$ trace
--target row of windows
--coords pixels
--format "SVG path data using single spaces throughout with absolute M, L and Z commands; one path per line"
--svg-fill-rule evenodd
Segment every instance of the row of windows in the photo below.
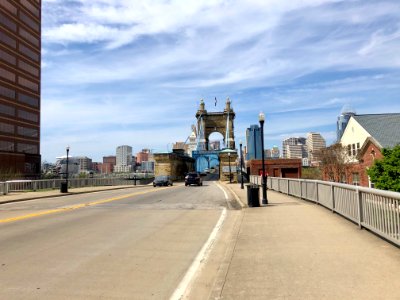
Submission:
M 19 32 L 20 36 L 24 38 L 35 46 L 38 47 L 39 47 L 39 40 L 33 35 L 27 31 L 21 28 L 19 28 Z
M 21 136 L 32 138 L 37 138 L 39 135 L 39 130 L 35 128 L 30 128 L 21 126 L 17 126 L 17 134 Z M 5 122 L 0 122 L 0 133 L 15 134 L 15 127 L 13 124 L 3 123 Z
M 15 82 L 16 76 L 14 73 L 1 67 L 0 68 L 0 77 L 7 80 L 14 82 Z
M 23 6 L 27 8 L 28 10 L 29 11 L 38 18 L 40 17 L 40 11 L 37 7 L 32 4 L 27 0 L 20 0 L 20 2 Z
M 24 87 L 28 88 L 36 92 L 39 92 L 39 84 L 37 83 L 20 76 L 18 78 L 18 84 L 19 84 Z M 2 78 L 8 80 L 12 82 L 15 82 L 16 77 L 15 73 L 12 72 L 1 67 L 0 68 L 0 78 Z
M 19 109 L 18 112 L 18 117 L 25 120 L 30 121 L 37 123 L 39 121 L 39 117 L 37 113 L 34 113 Z
M 39 149 L 38 145 L 34 144 L 21 143 L 17 143 L 17 152 L 22 153 L 34 154 L 38 154 L 38 149 Z M 15 146 L 14 142 L 0 140 L 0 151 L 14 152 L 15 150 Z
M 39 62 L 40 58 L 40 55 L 36 52 L 27 47 L 21 43 L 19 45 L 19 52 L 25 56 L 37 62 Z M 3 44 L 5 44 L 15 49 L 16 49 L 16 40 L 5 33 L 1 31 L 0 32 L 0 42 Z
M 4 7 L 6 10 L 15 15 L 17 14 L 17 8 L 13 5 L 7 0 L 4 0 L 0 1 L 0 6 Z
M 30 73 L 32 75 L 36 77 L 39 77 L 39 68 L 31 65 L 27 63 L 20 59 L 18 62 L 18 64 L 19 68 Z M 0 50 L 0 60 L 2 60 L 8 63 L 9 64 L 16 65 L 16 57 L 12 55 L 1 49 Z
M 31 96 L 23 93 L 22 92 L 18 92 L 18 101 L 22 103 L 27 104 L 34 107 L 39 107 L 39 98 L 35 96 Z M 16 96 L 16 92 L 13 90 L 4 86 L 0 85 L 0 96 L 9 98 L 15 100 Z
M 20 20 L 26 24 L 29 27 L 37 32 L 39 32 L 40 26 L 38 22 L 34 20 L 30 17 L 24 13 L 22 12 L 20 12 Z
M 0 11 L 0 24 L 6 27 L 10 30 L 14 32 L 16 32 L 17 28 L 17 26 L 15 22 L 2 13 Z
M 16 63 L 16 57 L 1 49 L 0 50 L 0 59 L 10 64 L 15 65 Z
M 0 41 L 1 43 L 9 46 L 10 47 L 15 49 L 16 47 L 16 40 L 5 33 L 6 32 L 0 31 Z
M 38 21 L 36 21 L 30 17 L 25 13 L 22 11 L 20 11 L 19 16 L 20 20 L 26 24 L 27 26 L 31 28 L 37 32 L 39 32 L 40 26 Z M 3 14 L 1 14 L 1 24 L 2 24 L 11 30 L 14 31 L 16 30 L 16 25 L 14 21 L 7 17 Z M 1 0 L 0 5 L 3 7 L 12 14 L 16 16 L 17 14 L 17 8 L 8 1 L 10 0 Z M 35 10 L 37 10 L 36 7 Z
M 15 96 L 16 94 L 14 90 L 8 88 L 1 85 L 0 86 L 0 96 L 6 97 L 8 98 L 15 99 Z
M 39 92 L 39 84 L 31 81 L 25 78 L 19 76 L 18 79 L 18 83 L 23 86 L 28 88 L 36 92 Z
M 37 123 L 39 121 L 39 117 L 38 113 L 33 112 L 29 112 L 21 109 L 18 109 L 18 117 L 25 120 Z M 0 114 L 11 116 L 15 117 L 16 112 L 16 108 L 12 106 L 0 103 Z

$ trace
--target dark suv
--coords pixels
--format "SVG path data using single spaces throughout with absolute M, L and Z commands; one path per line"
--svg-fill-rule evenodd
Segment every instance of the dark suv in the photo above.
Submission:
M 191 185 L 194 184 L 200 186 L 202 186 L 203 185 L 202 180 L 200 173 L 194 172 L 190 172 L 192 173 L 188 173 L 185 177 L 185 186 Z

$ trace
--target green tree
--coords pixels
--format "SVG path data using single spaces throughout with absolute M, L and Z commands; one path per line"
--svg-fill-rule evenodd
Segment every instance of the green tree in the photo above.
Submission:
M 393 191 L 400 192 L 400 145 L 396 145 L 393 149 L 382 149 L 383 158 L 375 161 L 373 165 L 367 172 L 370 177 L 370 181 L 374 183 L 376 188 L 384 190 L 389 190 Z

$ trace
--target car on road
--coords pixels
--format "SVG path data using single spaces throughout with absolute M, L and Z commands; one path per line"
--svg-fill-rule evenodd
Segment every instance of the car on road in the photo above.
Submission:
M 194 185 L 202 186 L 203 185 L 203 181 L 200 173 L 196 172 L 189 172 L 185 177 L 185 186 Z
M 161 176 L 156 176 L 153 182 L 153 186 L 155 187 L 158 186 L 173 186 L 173 183 L 170 177 L 171 176 L 163 175 Z

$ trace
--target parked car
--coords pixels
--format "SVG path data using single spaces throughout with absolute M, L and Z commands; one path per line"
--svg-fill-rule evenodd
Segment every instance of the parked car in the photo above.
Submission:
M 189 172 L 185 177 L 185 186 L 191 185 L 194 184 L 200 186 L 204 185 L 203 184 L 202 178 L 200 173 L 194 172 Z
M 173 186 L 173 183 L 170 177 L 171 176 L 162 175 L 164 176 L 159 176 L 155 177 L 154 182 L 153 180 L 153 185 L 154 187 L 159 186 L 169 186 L 167 185 Z

